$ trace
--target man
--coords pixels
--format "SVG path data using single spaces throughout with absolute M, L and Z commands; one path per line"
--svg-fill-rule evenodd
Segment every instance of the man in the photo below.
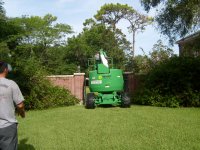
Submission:
M 25 117 L 24 102 L 23 104 L 24 99 L 20 90 L 18 86 L 14 81 L 6 79 L 6 77 L 10 69 L 8 64 L 0 61 L 0 150 L 17 150 L 17 145 L 18 141 L 17 134 L 17 121 L 15 115 L 15 107 L 16 105 L 19 115 L 23 118 Z

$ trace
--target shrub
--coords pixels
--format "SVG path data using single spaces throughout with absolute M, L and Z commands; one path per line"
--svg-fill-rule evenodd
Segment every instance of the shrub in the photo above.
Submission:
M 179 100 L 176 96 L 170 95 L 163 95 L 157 90 L 153 90 L 153 91 L 146 89 L 142 90 L 144 91 L 140 91 L 135 94 L 134 93 L 133 99 L 133 103 L 138 104 L 144 105 L 148 105 L 164 107 L 179 107 Z
M 199 91 L 200 89 L 200 78 L 199 73 L 200 75 L 200 58 L 186 57 L 173 57 L 169 60 L 165 61 L 159 65 L 158 65 L 148 73 L 145 83 L 145 84 L 148 89 L 157 89 L 161 90 L 162 93 L 169 93 L 169 92 L 173 94 L 182 93 L 185 91 L 191 90 L 195 91 L 195 90 Z
M 20 61 L 19 60 L 17 64 L 15 64 L 16 68 L 16 72 L 14 75 L 14 79 L 18 84 L 25 98 L 25 105 L 26 109 L 42 109 L 52 107 L 63 106 L 67 106 L 76 104 L 79 101 L 73 96 L 72 96 L 68 90 L 53 86 L 46 78 L 47 73 L 38 60 L 34 58 L 31 58 L 26 61 Z
M 158 106 L 171 107 L 185 106 L 186 107 L 192 106 L 199 107 L 200 105 L 200 69 L 200 57 L 193 58 L 189 57 L 174 57 L 169 60 L 167 60 L 157 65 L 147 74 L 145 79 L 144 84 L 135 94 L 133 99 L 133 103 L 148 105 Z
M 40 88 L 34 89 L 33 89 L 30 95 L 31 96 L 28 96 L 25 102 L 26 109 L 43 109 L 55 107 L 62 106 L 68 106 L 77 104 L 79 101 L 79 100 L 75 98 L 75 97 L 71 95 L 69 91 L 63 88 L 51 86 L 46 86 L 49 84 L 46 84 L 41 90 L 41 92 L 37 91 Z M 40 99 L 37 98 L 40 97 Z

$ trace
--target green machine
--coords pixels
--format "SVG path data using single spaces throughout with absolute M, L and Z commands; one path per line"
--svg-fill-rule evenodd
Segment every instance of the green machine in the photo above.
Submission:
M 103 50 L 101 50 L 96 54 L 94 58 L 90 58 L 88 61 L 88 65 L 91 67 L 92 65 L 92 70 L 89 71 L 89 85 L 90 93 L 87 93 L 85 100 L 85 104 L 86 108 L 91 109 L 95 108 L 95 106 L 100 105 L 105 105 L 110 104 L 115 106 L 130 107 L 130 99 L 124 91 L 124 83 L 123 74 L 122 70 L 118 69 L 113 69 L 113 60 L 112 58 L 108 58 Z

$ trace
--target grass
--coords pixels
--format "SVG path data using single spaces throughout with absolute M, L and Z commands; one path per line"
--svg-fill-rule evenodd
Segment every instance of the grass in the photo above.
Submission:
M 125 109 L 117 107 L 105 108 L 99 107 L 93 110 L 88 110 L 81 106 L 73 106 L 69 107 L 64 107 L 39 111 L 28 111 L 25 119 L 18 118 L 19 122 L 19 150 L 200 150 L 200 108 L 165 108 L 142 106 L 133 106 L 130 108 Z

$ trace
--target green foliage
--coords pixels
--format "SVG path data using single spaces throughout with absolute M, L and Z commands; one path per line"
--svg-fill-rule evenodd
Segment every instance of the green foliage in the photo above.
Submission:
M 118 4 L 120 3 L 115 4 L 111 3 L 112 4 L 106 4 L 102 6 L 100 10 L 98 10 L 96 15 L 94 16 L 96 20 L 102 22 L 100 23 L 108 24 L 113 30 L 116 33 L 120 30 L 116 28 L 116 24 L 121 20 L 123 19 L 127 20 L 130 24 L 129 28 L 128 26 L 129 32 L 132 32 L 133 37 L 132 55 L 134 57 L 135 48 L 134 50 L 135 44 L 135 37 L 136 31 L 144 31 L 146 26 L 152 23 L 153 19 L 153 18 L 143 15 L 139 13 L 130 6 L 129 6 L 126 4 Z
M 0 59 L 1 61 L 10 62 L 10 56 L 9 58 L 10 54 L 10 51 L 7 45 L 8 44 L 4 42 L 0 42 Z
M 6 40 L 10 40 L 9 39 L 13 37 L 11 36 L 17 36 L 17 33 L 18 35 L 21 31 L 21 27 L 13 23 L 12 20 L 5 18 L 1 19 L 0 20 L 0 42 L 2 42 Z
M 56 23 L 57 19 L 58 18 L 50 14 L 48 14 L 43 17 L 35 16 L 27 17 L 29 16 L 24 16 L 21 18 L 13 18 L 12 21 L 16 24 L 22 27 L 23 30 L 21 43 L 23 43 L 35 45 L 40 45 L 42 49 L 42 50 L 53 45 L 62 45 L 66 43 L 65 40 L 63 40 L 66 35 L 70 33 L 72 33 L 72 27 L 66 24 Z
M 146 55 L 145 56 L 139 55 L 135 56 L 134 58 L 131 56 L 129 56 L 129 57 L 126 64 L 126 71 L 131 71 L 135 73 L 144 74 L 148 73 L 150 70 L 152 66 L 151 67 L 151 62 L 150 58 Z
M 102 21 L 100 22 L 107 23 L 109 26 L 110 24 L 115 32 L 116 29 L 116 25 L 120 20 L 124 18 L 128 11 L 132 10 L 132 7 L 131 7 L 126 4 L 118 4 L 120 3 L 115 4 L 111 3 L 112 4 L 106 4 L 102 6 L 100 10 L 98 10 L 96 15 L 94 16 L 97 21 Z
M 53 87 L 47 80 L 45 84 L 41 84 L 41 82 L 37 87 L 33 87 L 31 90 L 31 93 L 27 98 L 25 102 L 25 106 L 27 110 L 32 109 L 43 109 L 56 107 L 61 106 L 68 106 L 77 104 L 80 101 L 73 96 L 71 94 L 68 90 L 58 87 Z M 40 99 L 37 98 L 39 97 Z
M 146 75 L 145 79 L 145 83 L 143 87 L 141 87 L 141 89 L 136 92 L 133 102 L 141 104 L 159 106 L 175 107 L 182 106 L 189 107 L 187 106 L 192 106 L 199 107 L 200 105 L 200 81 L 200 75 L 199 77 L 200 71 L 200 58 L 198 57 L 194 58 L 190 57 L 172 57 L 171 59 L 164 61 L 161 63 L 157 65 Z
M 66 53 L 64 47 L 66 43 L 64 37 L 68 34 L 72 32 L 70 26 L 65 24 L 56 24 L 55 22 L 57 18 L 49 14 L 42 17 L 35 16 L 29 17 L 25 16 L 21 18 L 0 18 L 0 60 L 8 62 L 12 65 L 14 70 L 12 74 L 8 76 L 13 79 L 17 82 L 22 92 L 25 97 L 25 105 L 26 109 L 42 109 L 51 107 L 62 106 L 67 106 L 76 104 L 78 101 L 75 97 L 71 95 L 69 91 L 62 89 L 58 87 L 54 87 L 45 77 L 50 73 L 52 74 L 71 73 L 75 70 L 74 64 L 67 65 L 69 61 L 65 60 Z M 0 7 L 0 11 L 4 7 Z M 0 6 L 2 5 L 0 0 Z
M 77 65 L 71 62 L 67 59 L 66 60 L 66 56 L 68 56 L 68 53 L 66 51 L 66 47 L 64 46 L 60 46 L 58 47 L 54 47 L 48 48 L 47 53 L 47 55 L 46 55 L 48 59 L 45 62 L 45 69 L 47 70 L 49 74 L 59 75 L 64 74 L 72 74 L 77 71 Z
M 172 49 L 171 49 L 167 46 L 163 44 L 162 40 L 158 40 L 156 44 L 153 45 L 152 52 L 149 53 L 150 57 L 150 62 L 152 66 L 152 67 L 162 62 L 167 60 L 171 57 L 174 56 L 173 51 Z
M 39 59 L 39 60 L 45 68 L 49 73 L 50 74 L 64 74 L 71 73 L 73 69 L 74 71 L 74 64 L 66 65 L 70 63 L 66 60 L 65 61 L 66 53 L 64 48 L 66 44 L 66 38 L 65 40 L 66 35 L 72 33 L 72 30 L 70 26 L 66 24 L 56 23 L 57 17 L 50 15 L 52 14 L 48 14 L 43 17 L 36 16 L 32 16 L 30 17 L 24 16 L 21 18 L 15 18 L 11 19 L 12 23 L 16 25 L 21 27 L 21 31 L 18 35 L 11 38 L 9 42 L 9 46 L 12 45 L 12 53 L 13 57 L 20 57 L 27 58 L 34 57 Z
M 143 89 L 138 90 L 134 95 L 132 101 L 133 103 L 143 105 L 149 105 L 163 107 L 179 107 L 180 103 L 178 98 L 176 96 L 170 95 L 162 95 L 159 90 L 156 89 L 150 90 L 144 87 L 141 88 Z
M 142 48 L 141 50 L 143 51 L 144 55 L 141 55 L 135 56 L 133 59 L 132 55 L 129 56 L 127 61 L 126 68 L 127 71 L 133 71 L 135 73 L 145 74 L 149 72 L 151 70 L 157 65 L 163 62 L 164 61 L 169 60 L 173 55 L 174 57 L 173 50 L 168 47 L 169 46 L 164 45 L 162 41 L 160 40 L 158 40 L 157 43 L 154 44 L 152 50 L 149 54 L 150 55 L 146 55 Z
M 45 79 L 47 74 L 41 64 L 36 58 L 33 57 L 25 61 L 19 60 L 18 60 L 16 65 L 16 71 L 14 77 L 21 89 L 23 94 L 25 97 L 25 105 L 26 109 L 42 109 L 51 107 L 62 106 L 67 106 L 77 104 L 78 100 L 70 94 L 70 92 L 64 89 L 58 87 L 54 87 L 54 86 L 50 84 L 49 80 Z
M 81 67 L 81 71 L 86 71 L 88 67 L 87 64 L 88 58 L 94 57 L 94 56 L 100 49 L 104 49 L 109 57 L 112 57 L 117 68 L 123 68 L 123 66 L 125 59 L 125 55 L 123 51 L 122 47 L 128 47 L 129 44 L 125 39 L 117 40 L 114 33 L 108 28 L 105 25 L 101 24 L 89 24 L 91 25 L 90 27 L 88 23 L 82 33 L 75 37 L 75 36 L 71 38 L 68 39 L 68 44 L 66 48 L 67 55 L 66 59 L 70 62 L 76 64 L 76 65 Z
M 163 89 L 163 93 L 166 89 L 165 93 L 169 91 L 173 93 L 177 93 L 182 92 L 189 89 L 195 90 L 199 90 L 200 88 L 200 82 L 196 82 L 200 80 L 199 72 L 200 74 L 200 60 L 197 56 L 197 58 L 183 57 L 172 57 L 171 59 L 164 62 L 159 65 L 152 70 L 148 75 L 147 81 L 146 82 L 148 87 L 151 88 Z
M 4 2 L 3 4 L 2 0 L 0 0 L 0 21 L 3 21 L 1 20 L 5 18 L 5 11 L 3 7 Z
M 198 0 L 149 0 L 142 0 L 141 2 L 144 6 L 144 8 L 148 11 L 153 7 L 161 8 L 160 9 L 158 15 L 157 15 L 155 20 L 157 21 L 159 28 L 160 26 L 161 33 L 165 34 L 166 35 L 172 40 L 174 40 L 177 36 L 178 35 L 182 37 L 191 31 L 196 30 L 194 29 L 199 29 L 200 25 L 200 1 Z M 162 7 L 158 4 L 163 4 Z

